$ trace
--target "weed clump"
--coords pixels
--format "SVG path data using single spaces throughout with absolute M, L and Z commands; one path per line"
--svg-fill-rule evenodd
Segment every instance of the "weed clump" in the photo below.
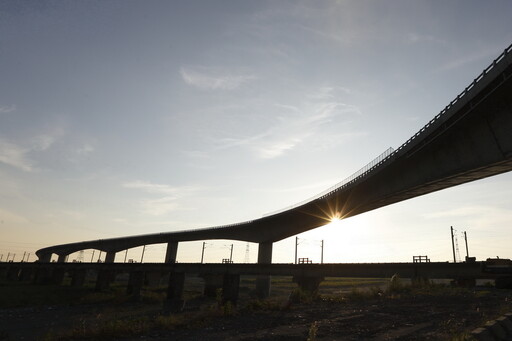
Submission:
M 307 341 L 314 341 L 316 340 L 316 336 L 318 329 L 318 321 L 316 321 L 311 324 L 311 325 L 308 332 L 308 336 Z
M 303 289 L 299 287 L 293 290 L 289 297 L 289 302 L 294 303 L 311 303 L 316 300 L 319 296 L 317 292 L 313 292 L 306 290 Z

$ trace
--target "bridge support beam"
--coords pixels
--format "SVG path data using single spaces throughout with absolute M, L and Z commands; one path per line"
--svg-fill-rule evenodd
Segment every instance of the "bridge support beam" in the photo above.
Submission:
M 140 299 L 140 295 L 144 282 L 144 272 L 142 271 L 132 271 L 130 273 L 127 288 L 127 294 L 131 296 L 133 300 L 137 301 L 138 300 Z
M 319 285 L 324 279 L 324 277 L 316 276 L 294 276 L 293 278 L 293 282 L 297 283 L 300 289 L 304 291 L 306 291 L 312 294 L 316 293 L 318 290 Z
M 98 273 L 95 289 L 97 291 L 103 291 L 109 289 L 110 285 L 111 282 L 115 279 L 116 273 L 110 270 L 99 270 Z
M 10 281 L 17 281 L 19 280 L 20 268 L 12 265 L 8 267 L 6 279 Z
M 64 269 L 56 268 L 58 269 L 53 269 L 51 276 L 51 281 L 52 283 L 57 285 L 61 285 L 64 279 L 66 271 Z
M 176 241 L 172 241 L 167 244 L 167 247 L 165 259 L 165 263 L 174 263 L 176 262 L 178 247 L 178 242 Z
M 78 269 L 73 271 L 72 276 L 71 282 L 71 286 L 76 287 L 81 287 L 84 285 L 87 273 L 87 271 L 86 269 L 82 269 L 78 270 Z
M 105 262 L 106 263 L 114 263 L 115 258 L 116 254 L 117 253 L 113 251 L 109 251 L 106 253 Z
M 57 262 L 60 263 L 64 263 L 66 262 L 68 258 L 68 254 L 60 254 L 59 253 Z
M 51 262 L 51 258 L 52 254 L 50 253 L 45 253 L 47 254 L 42 254 L 39 258 L 39 262 L 42 262 L 47 263 Z
M 223 275 L 219 274 L 201 274 L 200 277 L 202 277 L 204 281 L 204 290 L 203 292 L 204 296 L 211 297 L 216 297 L 217 293 L 217 290 L 221 289 L 223 286 Z
M 164 312 L 168 313 L 177 312 L 181 312 L 184 306 L 183 293 L 185 276 L 185 272 L 171 272 L 169 278 L 169 283 L 167 291 L 167 298 L 164 303 Z
M 225 303 L 230 302 L 236 306 L 238 298 L 239 292 L 240 274 L 225 274 L 223 279 L 222 296 L 222 304 L 227 304 Z
M 24 267 L 23 269 L 22 267 L 19 277 L 20 281 L 32 281 L 32 280 L 34 276 L 34 268 L 29 267 L 31 268 Z
M 50 282 L 51 280 L 51 270 L 46 267 L 37 267 L 33 282 L 36 284 L 46 284 Z
M 160 272 L 156 272 L 152 271 L 154 272 L 145 272 L 145 276 L 144 284 L 150 287 L 157 287 L 160 285 L 160 281 L 162 277 L 162 273 Z
M 271 282 L 271 277 L 268 275 L 261 275 L 256 277 L 256 290 L 257 296 L 261 298 L 267 298 L 270 294 Z M 272 242 L 265 242 L 259 244 L 258 253 L 258 264 L 272 264 Z

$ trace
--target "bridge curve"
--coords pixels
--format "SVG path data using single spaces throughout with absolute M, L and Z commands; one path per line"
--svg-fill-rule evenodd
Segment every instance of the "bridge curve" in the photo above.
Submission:
M 421 195 L 512 170 L 512 69 L 512 44 L 460 94 L 420 130 L 396 150 L 388 150 L 351 177 L 314 197 L 287 209 L 249 221 L 223 226 L 193 230 L 140 235 L 87 241 L 52 246 L 35 251 L 40 261 L 50 261 L 52 253 L 59 255 L 59 261 L 64 261 L 67 255 L 85 249 L 97 249 L 107 252 L 106 262 L 113 261 L 116 252 L 139 246 L 160 243 L 168 243 L 166 262 L 175 262 L 178 242 L 211 239 L 228 239 L 260 243 L 258 263 L 271 263 L 272 243 L 297 234 L 326 224 L 336 217 L 342 219 Z

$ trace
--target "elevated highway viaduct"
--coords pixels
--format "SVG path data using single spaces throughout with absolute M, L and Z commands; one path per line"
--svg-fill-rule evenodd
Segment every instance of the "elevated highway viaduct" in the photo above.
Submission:
M 41 249 L 36 252 L 40 262 L 49 262 L 53 254 L 58 254 L 58 262 L 64 262 L 69 254 L 86 249 L 96 249 L 106 252 L 106 262 L 113 262 L 116 253 L 131 248 L 149 244 L 168 243 L 165 263 L 175 263 L 179 241 L 217 239 L 228 239 L 259 243 L 258 264 L 270 264 L 272 257 L 272 243 L 297 234 L 326 224 L 334 218 L 342 219 L 418 196 L 490 176 L 510 171 L 512 167 L 512 44 L 460 94 L 418 132 L 397 149 L 382 156 L 348 179 L 310 200 L 283 211 L 256 219 L 231 225 L 203 229 L 94 240 L 58 245 Z M 260 280 L 260 290 L 265 291 L 269 286 L 269 278 Z
M 135 298 L 139 298 L 143 285 L 158 285 L 163 277 L 168 277 L 168 293 L 165 306 L 171 310 L 180 310 L 183 305 L 183 293 L 186 275 L 200 274 L 204 281 L 204 294 L 217 297 L 217 289 L 222 288 L 222 298 L 236 304 L 239 293 L 240 275 L 265 276 L 292 276 L 295 283 L 305 291 L 316 291 L 320 283 L 327 277 L 389 278 L 396 274 L 403 278 L 418 279 L 454 279 L 461 285 L 474 284 L 476 279 L 492 279 L 509 284 L 512 272 L 511 262 L 498 267 L 490 262 L 475 262 L 453 263 L 444 262 L 402 263 L 320 264 L 220 264 L 178 263 L 79 263 L 75 262 L 49 263 L 38 262 L 32 263 L 0 263 L 0 278 L 15 281 L 31 281 L 37 283 L 63 284 L 66 273 L 71 280 L 70 284 L 75 287 L 82 286 L 87 282 L 95 281 L 96 289 L 101 290 L 108 288 L 109 284 L 120 274 L 127 286 L 127 293 Z

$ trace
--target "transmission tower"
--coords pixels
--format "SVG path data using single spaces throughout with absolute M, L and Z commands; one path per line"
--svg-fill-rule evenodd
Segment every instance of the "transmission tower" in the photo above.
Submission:
M 77 258 L 77 262 L 81 262 L 79 263 L 83 262 L 84 256 L 84 252 L 82 249 L 79 253 L 79 254 Z
M 458 239 L 456 234 L 454 235 L 455 241 L 455 248 L 457 261 L 460 261 L 461 258 L 460 257 L 459 249 L 458 244 Z
M 245 256 L 244 263 L 249 263 L 249 242 L 247 242 L 246 247 Z

